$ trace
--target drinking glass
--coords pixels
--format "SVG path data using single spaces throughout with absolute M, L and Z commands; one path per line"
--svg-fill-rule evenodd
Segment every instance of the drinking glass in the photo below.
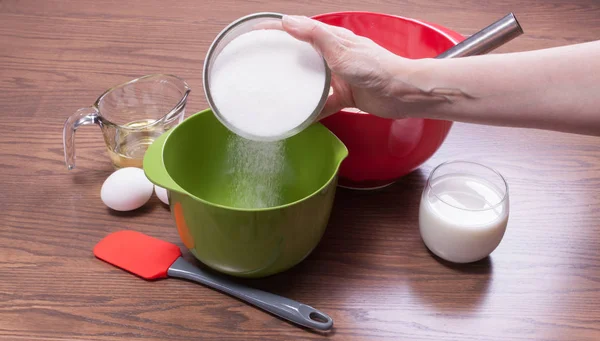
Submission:
M 503 237 L 507 226 L 509 214 L 509 194 L 507 182 L 499 172 L 487 166 L 474 162 L 458 160 L 444 163 L 436 167 L 431 173 L 422 194 L 419 216 L 419 225 L 421 236 L 425 244 L 432 253 L 446 260 L 457 263 L 468 263 L 483 259 L 496 249 Z

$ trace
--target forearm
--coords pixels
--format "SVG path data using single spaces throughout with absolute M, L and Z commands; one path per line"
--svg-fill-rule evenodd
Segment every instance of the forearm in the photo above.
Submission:
M 416 71 L 408 75 L 406 81 L 422 91 L 425 105 L 413 106 L 420 109 L 410 115 L 474 123 L 544 129 L 594 135 L 600 135 L 600 41 L 536 51 L 506 54 L 494 54 L 482 56 L 442 60 L 429 59 L 421 61 Z

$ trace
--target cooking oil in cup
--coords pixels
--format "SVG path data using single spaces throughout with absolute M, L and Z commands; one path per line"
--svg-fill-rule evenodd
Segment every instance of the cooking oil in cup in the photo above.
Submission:
M 112 163 L 115 168 L 135 167 L 142 168 L 144 155 L 147 149 L 154 141 L 158 137 L 164 132 L 164 127 L 160 125 L 154 125 L 155 119 L 145 119 L 127 123 L 121 126 L 115 137 L 114 143 L 107 143 L 108 147 L 108 153 Z

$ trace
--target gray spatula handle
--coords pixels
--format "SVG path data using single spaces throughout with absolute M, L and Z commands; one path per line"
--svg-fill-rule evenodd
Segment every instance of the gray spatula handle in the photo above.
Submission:
M 168 276 L 173 277 L 191 280 L 226 293 L 238 298 L 273 314 L 302 326 L 324 331 L 331 329 L 333 325 L 333 320 L 329 316 L 310 306 L 273 294 L 241 285 L 220 276 L 214 275 L 198 268 L 180 257 L 171 266 L 168 270 Z

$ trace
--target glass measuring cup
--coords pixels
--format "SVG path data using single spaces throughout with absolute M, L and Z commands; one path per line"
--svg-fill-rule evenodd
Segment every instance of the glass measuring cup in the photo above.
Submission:
M 63 132 L 63 141 L 66 167 L 70 170 L 75 168 L 75 133 L 79 126 L 97 124 L 101 129 L 111 162 L 116 169 L 127 167 L 143 167 L 143 158 L 147 148 L 158 136 L 182 122 L 188 95 L 191 90 L 187 83 L 182 79 L 173 75 L 155 74 L 141 77 L 116 86 L 105 91 L 95 102 L 92 106 L 84 108 L 78 110 L 65 121 Z

